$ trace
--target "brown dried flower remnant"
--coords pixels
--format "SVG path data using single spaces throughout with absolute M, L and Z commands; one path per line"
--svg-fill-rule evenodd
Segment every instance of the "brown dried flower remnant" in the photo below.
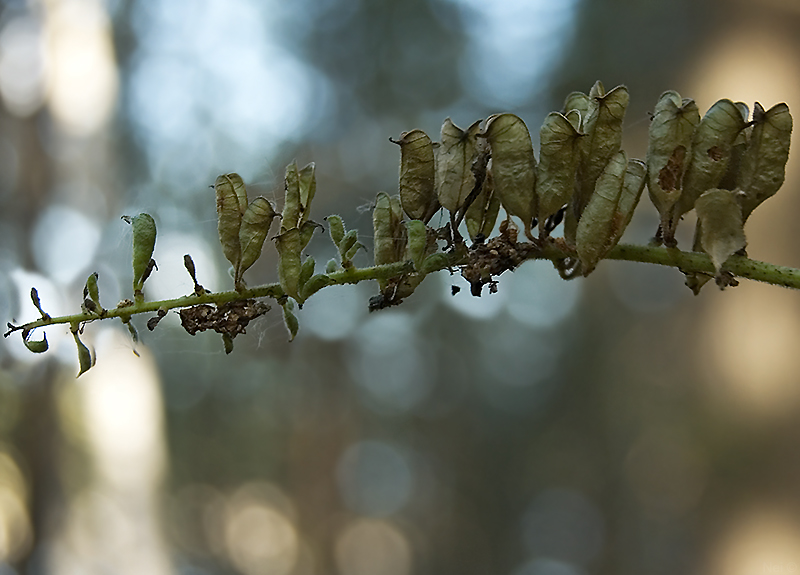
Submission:
M 248 299 L 229 302 L 216 307 L 208 304 L 203 304 L 181 309 L 179 313 L 182 326 L 190 335 L 194 335 L 199 331 L 213 330 L 220 334 L 227 335 L 232 338 L 239 334 L 246 334 L 246 328 L 249 322 L 263 315 L 270 310 L 270 306 L 266 304 L 253 299 Z

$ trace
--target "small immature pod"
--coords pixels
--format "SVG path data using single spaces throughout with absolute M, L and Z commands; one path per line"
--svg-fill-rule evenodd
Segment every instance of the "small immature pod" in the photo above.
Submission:
M 239 235 L 239 241 L 241 248 L 240 262 L 236 269 L 237 281 L 241 281 L 243 273 L 253 265 L 261 255 L 263 245 L 273 220 L 277 215 L 273 207 L 266 198 L 259 196 L 252 201 L 243 215 Z
M 584 275 L 588 275 L 602 258 L 617 244 L 629 222 L 643 190 L 646 173 L 646 168 L 643 162 L 636 160 L 628 161 L 624 152 L 620 151 L 612 157 L 597 182 L 596 189 L 578 224 L 576 235 L 576 249 L 582 264 Z
M 300 196 L 300 210 L 299 223 L 301 224 L 307 221 L 309 217 L 311 204 L 316 192 L 315 165 L 313 162 L 305 166 L 298 174 L 298 180 Z
M 79 338 L 79 327 L 73 324 L 71 327 L 71 331 L 77 348 L 79 361 L 80 370 L 77 376 L 78 377 L 90 369 L 94 364 L 94 359 L 90 351 L 86 346 Z
M 793 122 L 788 106 L 784 103 L 780 103 L 765 111 L 759 103 L 755 103 L 753 115 L 754 126 L 741 162 L 738 186 L 744 193 L 742 205 L 743 219 L 746 220 L 755 208 L 762 202 L 776 193 L 785 180 L 785 166 L 788 159 Z
M 156 224 L 152 217 L 146 213 L 142 213 L 130 219 L 133 229 L 133 256 L 134 288 L 139 290 L 143 287 L 144 278 L 151 260 L 156 240 Z
M 476 121 L 465 131 L 457 127 L 448 117 L 444 122 L 441 129 L 441 140 L 436 163 L 436 179 L 439 203 L 454 215 L 464 203 L 475 185 L 475 177 L 472 171 L 472 164 L 477 152 L 477 137 L 480 127 L 480 121 Z
M 495 192 L 508 213 L 521 219 L 527 236 L 532 239 L 531 227 L 532 221 L 537 214 L 537 199 L 535 190 L 536 180 L 536 162 L 528 129 L 518 116 L 506 113 L 492 116 L 487 120 L 486 128 L 480 135 L 487 138 L 491 149 L 492 159 L 492 173 Z
M 417 129 L 402 133 L 399 140 L 389 139 L 394 143 L 399 145 L 401 149 L 401 161 L 399 183 L 399 191 L 403 209 L 410 218 L 417 219 L 427 222 L 439 208 L 435 187 L 435 172 L 434 147 L 429 137 L 421 130 Z
M 343 237 L 338 246 L 340 256 L 343 261 L 347 261 L 346 255 L 351 248 L 357 243 L 358 234 L 357 230 L 349 230 Z
M 695 207 L 700 225 L 700 239 L 703 250 L 709 255 L 718 273 L 727 259 L 732 255 L 747 246 L 743 227 L 743 220 L 741 207 L 735 192 L 729 190 L 711 189 L 702 194 L 695 203 Z
M 234 269 L 238 267 L 241 255 L 239 236 L 242 218 L 242 212 L 236 191 L 230 177 L 222 175 L 217 177 L 214 187 L 216 199 L 216 209 L 218 217 L 218 234 L 223 253 Z
M 289 341 L 293 341 L 299 330 L 299 323 L 293 312 L 294 308 L 294 303 L 292 300 L 288 300 L 285 304 L 282 305 L 284 323 L 289 335 Z
M 345 234 L 345 227 L 342 218 L 337 215 L 329 215 L 324 219 L 328 223 L 330 236 L 333 243 L 338 248 Z
M 740 108 L 730 100 L 724 99 L 715 103 L 701 120 L 693 134 L 690 158 L 683 179 L 682 193 L 673 210 L 672 225 L 676 226 L 680 216 L 692 209 L 698 197 L 707 190 L 717 187 L 725 174 L 734 144 L 739 134 L 746 127 Z
M 287 230 L 298 227 L 300 223 L 301 206 L 299 177 L 296 162 L 292 162 L 291 164 L 287 165 L 285 175 L 285 201 L 282 214 L 281 223 L 281 234 Z
M 406 251 L 406 259 L 411 259 L 414 263 L 415 269 L 420 272 L 427 252 L 428 240 L 427 226 L 422 222 L 418 220 L 412 220 L 405 222 L 408 240 Z
M 324 273 L 328 274 L 336 272 L 339 268 L 339 264 L 337 260 L 333 258 L 332 258 L 327 262 L 326 267 L 326 272 Z
M 33 330 L 25 329 L 22 333 L 23 342 L 28 350 L 34 353 L 42 353 L 48 350 L 49 346 L 45 333 L 42 340 L 31 340 L 30 337 Z
M 366 246 L 359 242 L 355 242 L 350 248 L 344 255 L 344 261 L 352 261 L 359 249 L 364 249 L 366 252 Z
M 620 150 L 622 138 L 622 125 L 629 100 L 629 94 L 626 86 L 619 86 L 606 93 L 601 83 L 597 82 L 590 92 L 589 96 L 595 104 L 590 106 L 583 124 L 584 137 L 580 139 L 581 158 L 578 169 L 576 189 L 572 204 L 575 213 L 579 218 L 594 191 L 597 180 L 612 157 Z
M 580 113 L 573 109 L 569 114 L 571 118 L 556 112 L 549 113 L 540 129 L 540 159 L 537 169 L 536 186 L 539 204 L 538 217 L 541 231 L 547 218 L 555 213 L 571 199 L 575 186 L 576 171 L 580 158 L 579 144 L 581 135 L 576 128 Z
M 102 309 L 99 298 L 98 273 L 94 272 L 87 278 L 84 290 L 84 299 L 88 298 L 95 304 L 98 309 Z
M 700 120 L 697 104 L 692 99 L 682 99 L 676 91 L 666 91 L 659 97 L 649 129 L 649 140 L 647 156 L 648 188 L 650 198 L 660 215 L 662 232 L 672 227 L 669 222 L 673 206 L 680 197 L 683 177 L 690 155 L 692 135 Z
M 300 290 L 301 301 L 305 301 L 312 295 L 321 289 L 333 283 L 333 280 L 324 274 L 316 274 L 311 277 L 303 286 Z
M 301 249 L 301 239 L 300 230 L 293 228 L 283 233 L 275 238 L 276 246 L 279 256 L 279 263 L 278 267 L 279 283 L 285 294 L 296 299 L 299 299 L 298 291 L 299 287 L 301 264 L 300 257 Z
M 300 269 L 299 284 L 301 291 L 304 286 L 314 274 L 315 266 L 315 260 L 312 256 L 308 256 L 302 264 Z

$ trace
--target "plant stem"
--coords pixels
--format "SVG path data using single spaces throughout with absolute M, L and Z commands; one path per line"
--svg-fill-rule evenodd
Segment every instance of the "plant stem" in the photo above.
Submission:
M 77 324 L 116 317 L 127 319 L 134 315 L 206 304 L 220 305 L 239 300 L 268 297 L 278 300 L 286 296 L 278 283 L 272 283 L 237 291 L 235 290 L 197 295 L 193 294 L 174 299 L 134 303 L 106 310 L 99 314 L 91 312 L 55 317 L 47 316 L 20 326 L 10 326 L 6 335 L 19 330 L 28 330 L 58 324 Z M 643 245 L 619 244 L 607 255 L 606 259 L 655 264 L 677 268 L 684 272 L 699 272 L 714 275 L 715 269 L 709 257 L 702 253 L 682 251 L 678 249 Z M 725 269 L 737 277 L 800 290 L 800 269 L 779 266 L 741 256 L 733 256 L 726 261 Z M 328 274 L 329 285 L 357 284 L 362 281 L 388 279 L 415 272 L 411 261 L 369 267 L 345 269 Z M 531 249 L 531 244 L 518 244 L 527 247 L 527 259 L 557 260 L 577 256 L 574 252 L 558 242 L 549 242 L 544 246 Z M 432 272 L 468 263 L 466 258 L 451 254 L 450 258 Z

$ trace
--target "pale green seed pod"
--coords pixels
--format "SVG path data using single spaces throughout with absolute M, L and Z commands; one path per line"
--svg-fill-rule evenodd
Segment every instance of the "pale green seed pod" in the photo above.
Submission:
M 575 215 L 580 219 L 582 213 L 593 194 L 597 180 L 612 157 L 620 150 L 622 138 L 622 126 L 629 99 L 629 94 L 626 86 L 619 86 L 606 93 L 598 81 L 590 92 L 590 97 L 596 105 L 591 106 L 583 123 L 583 131 L 586 135 L 580 139 L 581 158 L 577 172 L 577 182 L 572 204 Z
M 442 253 L 434 253 L 426 257 L 420 269 L 423 275 L 426 275 L 435 271 L 445 268 L 449 262 L 449 258 L 448 254 Z
M 406 241 L 406 230 L 402 222 L 402 214 L 399 202 L 396 198 L 391 198 L 381 191 L 377 196 L 373 216 L 374 260 L 375 265 L 394 263 L 400 261 L 405 251 Z M 380 291 L 385 290 L 389 280 L 382 279 L 378 280 Z
M 435 165 L 433 144 L 428 136 L 421 130 L 417 129 L 402 133 L 399 140 L 389 139 L 394 143 L 399 145 L 401 149 L 401 161 L 399 183 L 399 193 L 403 209 L 410 218 L 417 219 L 427 222 L 439 208 L 435 187 Z
M 700 121 L 697 105 L 692 99 L 682 99 L 676 91 L 666 91 L 659 97 L 649 129 L 649 139 L 647 156 L 648 188 L 650 199 L 660 214 L 662 231 L 674 228 L 670 222 L 674 205 L 678 200 L 681 194 L 683 176 L 689 160 L 693 133 Z
M 325 218 L 325 220 L 328 224 L 331 239 L 334 245 L 338 248 L 345 235 L 345 227 L 342 218 L 337 215 L 330 215 Z
M 489 237 L 494 228 L 501 204 L 499 198 L 494 192 L 490 160 L 480 194 L 476 198 L 466 211 L 465 220 L 468 232 L 473 241 L 480 235 L 485 238 Z
M 299 283 L 301 292 L 303 287 L 314 274 L 315 266 L 315 260 L 312 256 L 308 256 L 302 264 L 300 270 Z
M 217 177 L 214 187 L 216 199 L 216 209 L 218 217 L 218 236 L 225 256 L 234 268 L 238 267 L 241 255 L 239 236 L 242 218 L 242 211 L 239 204 L 239 200 L 230 177 L 222 175 Z
M 151 261 L 156 239 L 156 224 L 152 217 L 146 213 L 142 213 L 130 219 L 131 220 L 133 235 L 133 252 L 132 256 L 133 278 L 134 293 L 141 292 Z
M 240 262 L 236 270 L 236 276 L 237 284 L 241 282 L 243 273 L 257 261 L 261 254 L 263 246 L 272 222 L 277 215 L 273 207 L 266 198 L 259 196 L 252 201 L 243 215 L 239 232 L 239 240 L 241 252 Z
M 316 274 L 311 277 L 303 286 L 300 291 L 301 300 L 304 302 L 309 297 L 321 289 L 333 283 L 333 280 L 324 274 Z
M 491 150 L 493 183 L 495 192 L 508 213 L 521 219 L 527 236 L 533 240 L 531 229 L 532 221 L 537 214 L 537 199 L 535 191 L 536 179 L 536 162 L 529 133 L 523 121 L 516 115 L 507 113 L 491 116 L 487 121 L 486 128 L 480 135 L 487 137 Z
M 452 214 L 456 213 L 463 205 L 475 185 L 475 177 L 471 168 L 477 152 L 477 135 L 480 129 L 480 121 L 476 121 L 465 131 L 456 126 L 448 117 L 444 122 L 441 129 L 441 140 L 436 159 L 436 180 L 439 203 Z
M 617 244 L 629 222 L 643 190 L 646 174 L 645 164 L 637 160 L 628 161 L 624 152 L 620 151 L 612 157 L 597 182 L 596 189 L 581 217 L 576 230 L 576 249 L 582 265 L 583 274 L 587 275 L 593 271 L 599 261 Z
M 294 303 L 292 300 L 288 300 L 285 304 L 282 305 L 284 323 L 289 335 L 289 341 L 293 341 L 299 330 L 299 323 L 293 312 L 294 308 Z
M 418 220 L 412 220 L 405 222 L 408 238 L 406 250 L 406 259 L 411 259 L 414 263 L 416 270 L 420 272 L 427 252 L 428 240 L 427 226 L 422 222 Z
M 690 159 L 684 175 L 681 195 L 674 208 L 672 217 L 673 227 L 677 224 L 680 216 L 692 209 L 698 197 L 707 190 L 717 187 L 726 172 L 733 146 L 739 134 L 746 127 L 740 108 L 730 100 L 724 99 L 715 103 L 701 120 L 693 134 Z
M 301 204 L 299 178 L 296 162 L 292 162 L 291 164 L 287 165 L 285 175 L 285 198 L 281 221 L 281 233 L 293 228 L 297 228 L 300 224 Z
M 42 340 L 31 340 L 30 337 L 32 333 L 32 329 L 26 329 L 22 331 L 22 336 L 23 342 L 27 349 L 34 353 L 42 353 L 48 350 L 49 346 L 45 333 Z
M 300 230 L 293 228 L 283 233 L 275 238 L 276 246 L 279 256 L 278 273 L 280 285 L 285 294 L 299 300 L 299 287 L 301 264 L 300 258 L 301 250 L 301 239 Z
M 785 178 L 785 166 L 788 159 L 793 123 L 788 106 L 784 103 L 779 103 L 767 111 L 757 102 L 754 107 L 753 118 L 754 125 L 742 160 L 737 187 L 744 193 L 742 203 L 743 221 L 747 219 L 754 209 L 765 200 L 775 194 L 782 185 Z
M 316 192 L 315 165 L 313 162 L 305 166 L 298 174 L 298 179 L 300 198 L 300 208 L 299 223 L 301 224 L 307 221 L 309 217 L 311 204 Z
M 718 189 L 711 189 L 702 194 L 695 203 L 695 209 L 701 226 L 700 231 L 700 237 L 702 248 L 710 257 L 718 273 L 728 258 L 738 251 L 746 247 L 746 240 L 743 228 L 743 220 L 741 207 L 735 191 Z
M 546 219 L 557 212 L 561 207 L 568 203 L 575 189 L 576 172 L 580 158 L 579 144 L 581 136 L 574 124 L 579 121 L 577 111 L 573 110 L 569 113 L 572 117 L 572 121 L 560 113 L 553 112 L 548 115 L 540 129 L 540 160 L 537 168 L 536 189 L 539 203 L 538 214 L 540 230 L 543 230 Z

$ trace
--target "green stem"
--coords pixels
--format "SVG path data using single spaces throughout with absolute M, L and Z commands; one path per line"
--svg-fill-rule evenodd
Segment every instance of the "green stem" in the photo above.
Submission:
M 221 305 L 233 301 L 255 298 L 268 297 L 278 300 L 286 296 L 278 283 L 271 283 L 242 290 L 192 295 L 166 300 L 133 303 L 129 305 L 106 310 L 100 314 L 89 312 L 57 317 L 47 316 L 20 326 L 10 326 L 10 330 L 5 335 L 18 330 L 27 330 L 59 324 L 76 324 L 103 319 L 119 317 L 124 319 L 134 315 L 205 304 Z M 607 255 L 606 259 L 655 264 L 677 268 L 684 272 L 700 272 L 713 275 L 715 271 L 710 258 L 705 254 L 694 252 L 685 252 L 678 249 L 641 245 L 619 244 Z M 741 256 L 733 256 L 726 261 L 725 269 L 738 277 L 800 290 L 800 269 L 779 266 Z M 331 285 L 356 284 L 362 281 L 382 279 L 389 279 L 414 272 L 413 263 L 409 261 L 357 269 L 351 268 L 327 274 Z M 575 256 L 574 252 L 558 244 L 549 243 L 543 247 L 529 250 L 527 259 L 540 259 L 557 260 Z M 467 259 L 454 255 L 430 272 L 466 264 Z M 531 244 L 520 244 L 529 248 Z

